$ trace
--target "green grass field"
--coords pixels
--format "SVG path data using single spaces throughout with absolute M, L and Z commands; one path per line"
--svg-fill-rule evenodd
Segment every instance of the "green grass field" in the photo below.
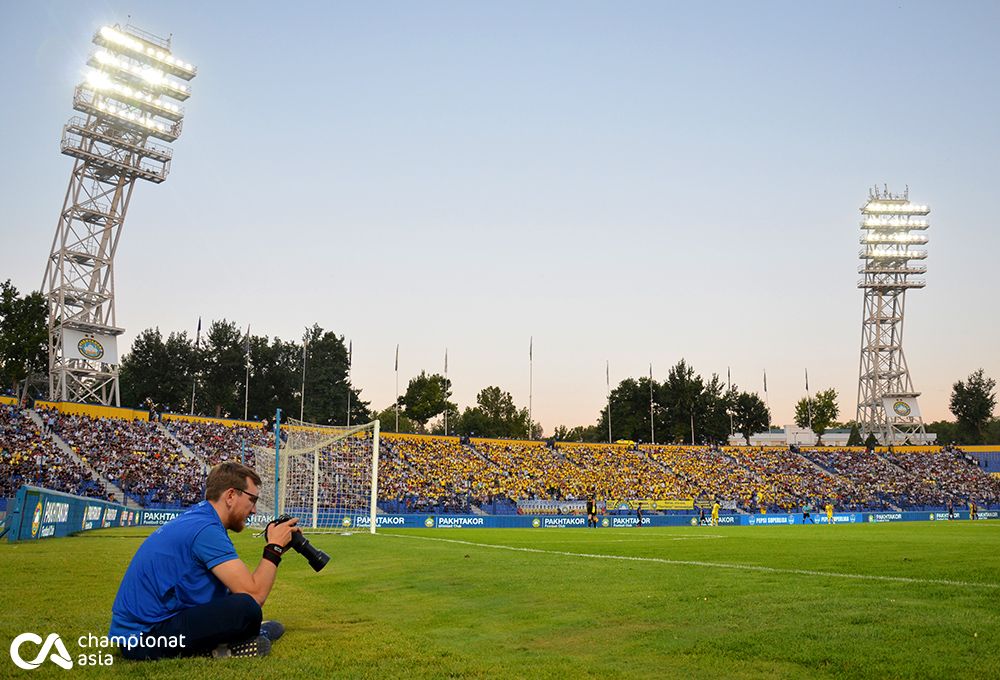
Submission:
M 333 556 L 326 570 L 315 575 L 299 555 L 286 556 L 264 615 L 284 622 L 289 630 L 267 659 L 189 660 L 131 663 L 116 656 L 112 667 L 61 669 L 47 662 L 29 677 L 87 673 L 95 677 L 172 678 L 482 677 L 808 678 L 845 677 L 898 678 L 1000 678 L 1000 522 L 964 522 L 826 526 L 622 529 L 450 530 L 387 530 L 379 535 L 311 535 L 310 539 Z M 0 678 L 30 675 L 14 666 L 7 653 L 12 638 L 23 632 L 60 633 L 73 659 L 81 652 L 76 641 L 84 633 L 106 634 L 112 600 L 129 558 L 149 530 L 120 529 L 0 547 Z M 234 537 L 241 555 L 255 566 L 261 544 L 247 532 Z

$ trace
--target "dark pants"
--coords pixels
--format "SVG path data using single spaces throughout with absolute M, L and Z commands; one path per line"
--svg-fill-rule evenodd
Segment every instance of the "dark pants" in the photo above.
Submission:
M 222 643 L 241 642 L 257 636 L 262 622 L 262 611 L 260 605 L 249 594 L 232 594 L 207 604 L 187 609 L 170 618 L 156 624 L 143 636 L 143 640 L 160 636 L 183 636 L 184 647 L 136 647 L 130 650 L 123 646 L 120 651 L 125 658 L 133 660 L 152 660 L 169 657 L 198 655 L 210 651 Z

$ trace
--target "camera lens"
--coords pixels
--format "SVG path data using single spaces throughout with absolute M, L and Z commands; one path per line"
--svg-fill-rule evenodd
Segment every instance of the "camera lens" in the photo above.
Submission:
M 291 544 L 291 547 L 307 559 L 310 566 L 317 572 L 321 571 L 329 561 L 329 555 L 323 551 L 316 548 L 299 532 L 294 532 Z

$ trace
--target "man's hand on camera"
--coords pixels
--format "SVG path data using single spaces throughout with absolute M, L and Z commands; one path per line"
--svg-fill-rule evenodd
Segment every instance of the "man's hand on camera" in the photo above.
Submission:
M 296 526 L 299 520 L 293 517 L 290 520 L 277 524 L 272 523 L 267 526 L 265 536 L 266 543 L 273 544 L 286 548 L 290 545 L 293 533 L 302 531 Z

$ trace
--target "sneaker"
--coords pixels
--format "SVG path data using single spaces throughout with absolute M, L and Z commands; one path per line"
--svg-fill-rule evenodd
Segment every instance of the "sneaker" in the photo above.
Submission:
M 262 621 L 260 631 L 260 635 L 267 637 L 272 642 L 276 641 L 285 633 L 285 627 L 280 622 L 272 620 Z
M 263 635 L 238 643 L 220 644 L 210 655 L 215 658 L 244 657 L 260 657 L 267 656 L 271 649 L 271 641 Z

